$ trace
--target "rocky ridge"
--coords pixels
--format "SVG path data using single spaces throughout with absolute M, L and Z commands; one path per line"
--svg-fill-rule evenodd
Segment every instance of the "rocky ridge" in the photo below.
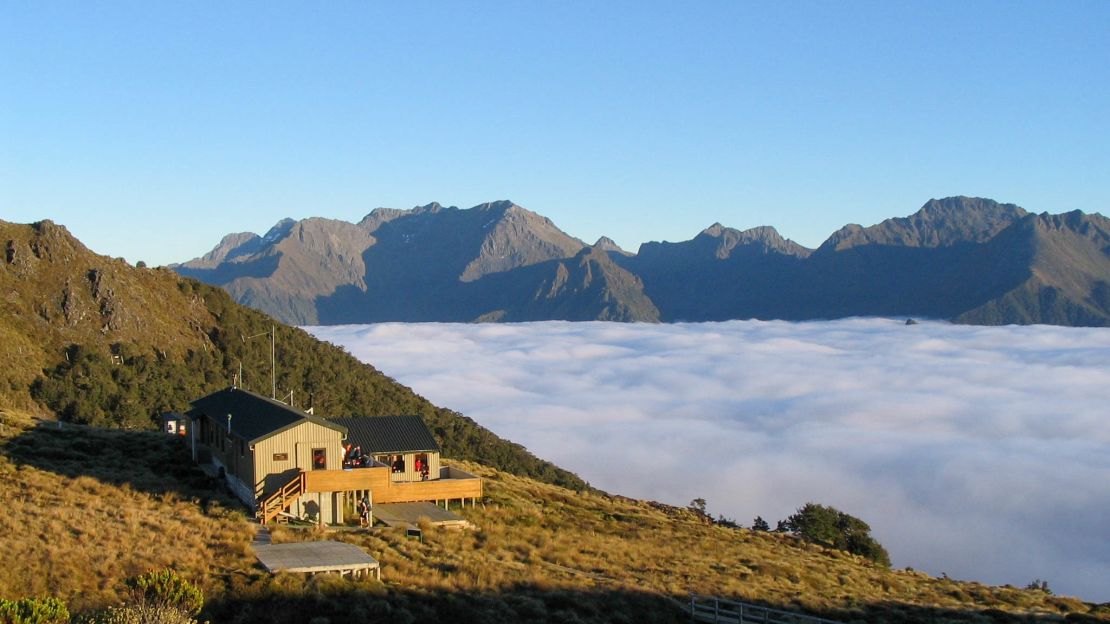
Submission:
M 846 225 L 813 251 L 786 238 L 769 226 L 738 230 L 715 223 L 687 242 L 645 242 L 633 255 L 603 236 L 592 247 L 558 229 L 550 220 L 505 200 L 463 209 L 433 203 L 408 210 L 375 209 L 357 224 L 319 219 L 278 223 L 265 237 L 234 234 L 206 255 L 173 268 L 228 290 L 236 300 L 297 324 L 363 323 L 385 321 L 521 321 L 542 320 L 701 321 L 751 318 L 801 320 L 863 315 L 887 315 L 941 318 L 970 323 L 1043 323 L 1110 326 L 1110 255 L 1106 242 L 1106 217 L 1076 211 L 1059 215 L 1032 215 L 1016 205 L 963 196 L 929 200 L 915 213 L 869 226 Z

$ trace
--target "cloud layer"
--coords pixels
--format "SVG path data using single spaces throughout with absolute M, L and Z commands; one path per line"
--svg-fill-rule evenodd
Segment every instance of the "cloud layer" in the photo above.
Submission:
M 318 337 L 341 345 L 438 404 L 451 407 L 608 491 L 682 505 L 699 496 L 709 501 L 709 510 L 748 525 L 757 514 L 774 523 L 808 501 L 830 504 L 868 521 L 896 564 L 963 579 L 1023 586 L 1035 578 L 1047 579 L 1055 591 L 1110 602 L 1110 330 L 1050 327 L 975 327 L 926 322 L 913 326 L 879 318 L 807 323 L 743 321 L 663 325 L 551 322 L 519 324 L 389 324 L 308 328 Z

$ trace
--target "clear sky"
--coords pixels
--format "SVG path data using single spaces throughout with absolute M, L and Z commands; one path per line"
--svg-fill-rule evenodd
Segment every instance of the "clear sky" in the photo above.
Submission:
M 218 3 L 214 2 L 6 2 L 0 5 L 0 220 L 23 222 L 49 218 L 64 224 L 99 253 L 160 265 L 201 255 L 229 231 L 263 232 L 282 217 L 323 216 L 355 221 L 377 206 L 405 208 L 434 201 L 464 207 L 507 198 L 553 219 L 563 230 L 590 242 L 604 233 L 631 250 L 646 240 L 684 240 L 716 221 L 741 229 L 768 223 L 806 246 L 815 246 L 840 225 L 909 214 L 932 196 L 975 195 L 1016 203 L 1032 211 L 1110 212 L 1110 2 L 636 2 L 593 2 Z

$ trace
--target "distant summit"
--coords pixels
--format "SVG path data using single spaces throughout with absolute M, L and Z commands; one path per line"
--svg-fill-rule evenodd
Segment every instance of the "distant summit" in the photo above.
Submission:
M 854 224 L 848 225 L 836 232 L 820 247 L 821 251 L 838 251 L 861 245 L 887 245 L 911 247 L 941 247 L 964 243 L 984 243 L 1028 213 L 1014 204 L 1000 204 L 992 200 L 959 196 L 939 200 L 932 199 L 910 217 L 888 219 L 877 225 L 865 228 Z
M 631 255 L 631 253 L 623 249 L 614 241 L 606 236 L 602 236 L 593 245 L 594 248 L 602 251 L 618 253 L 624 255 Z
M 603 236 L 592 247 L 558 229 L 549 219 L 506 200 L 461 209 L 432 203 L 407 210 L 377 208 L 356 224 L 325 219 L 281 220 L 263 237 L 248 233 L 229 234 L 208 254 L 174 267 L 177 271 L 226 288 L 235 299 L 295 324 L 325 324 L 388 321 L 516 321 L 539 320 L 701 321 L 746 318 L 802 320 L 862 315 L 943 318 L 970 323 L 1050 323 L 1068 325 L 1110 325 L 1110 241 L 1106 217 L 1076 211 L 1060 215 L 1032 215 L 1016 205 L 960 196 L 929 200 L 915 213 L 869 226 L 846 224 L 814 251 L 790 240 L 768 225 L 738 231 L 716 222 L 686 242 L 645 242 L 634 255 Z

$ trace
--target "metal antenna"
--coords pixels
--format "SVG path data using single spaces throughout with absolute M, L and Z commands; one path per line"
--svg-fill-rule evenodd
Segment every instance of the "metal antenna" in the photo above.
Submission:
M 247 340 L 268 334 L 271 338 L 271 375 L 272 389 L 271 398 L 276 400 L 276 325 L 271 325 L 271 332 L 264 332 L 250 336 L 243 337 L 244 342 Z

